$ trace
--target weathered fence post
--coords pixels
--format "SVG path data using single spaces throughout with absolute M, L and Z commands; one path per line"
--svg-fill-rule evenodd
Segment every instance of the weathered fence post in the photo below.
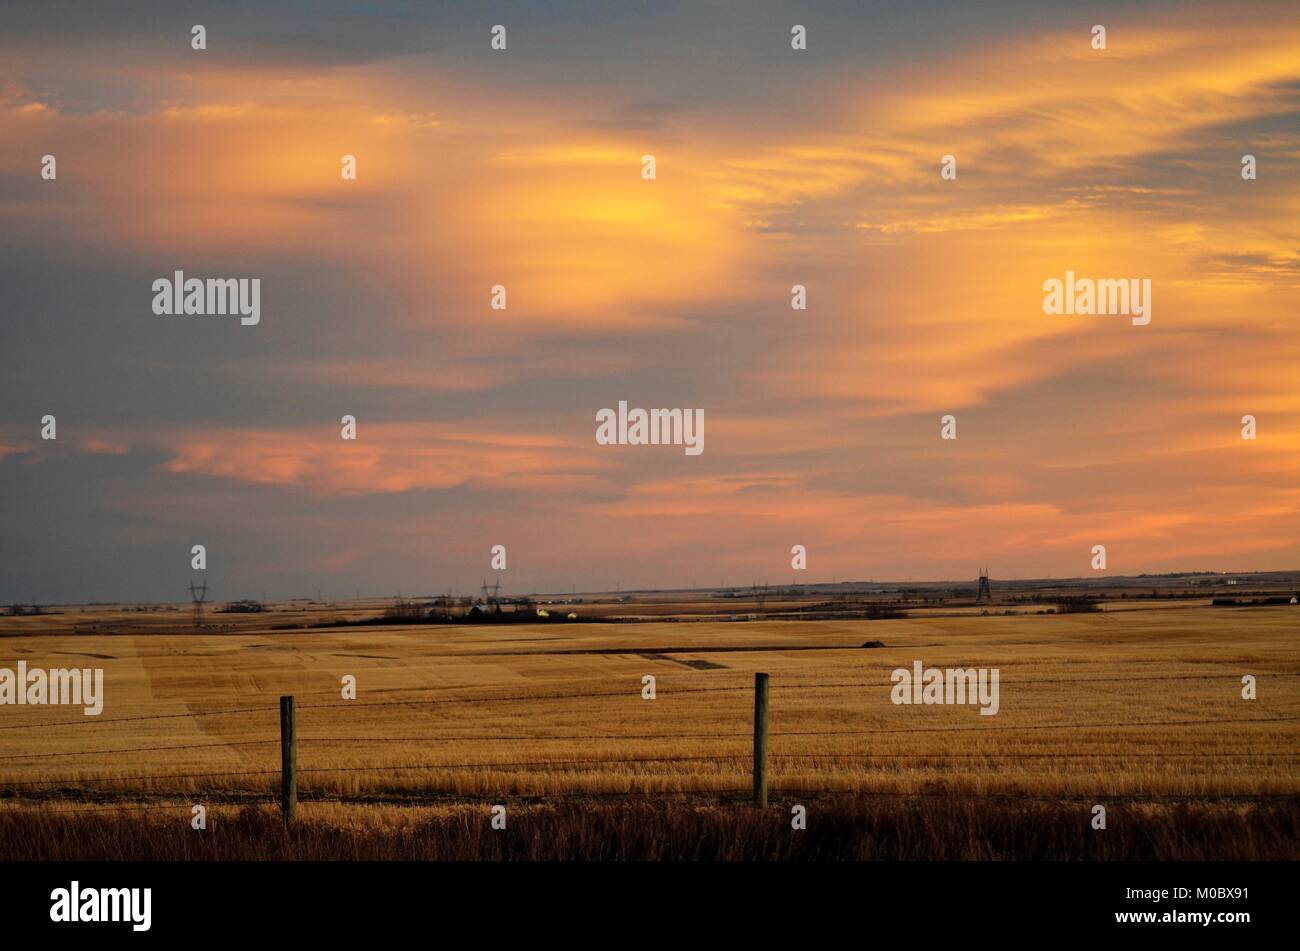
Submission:
M 280 701 L 280 713 L 282 768 L 281 802 L 284 819 L 287 825 L 294 817 L 297 800 L 296 777 L 296 730 L 294 696 L 281 696 Z
M 769 674 L 760 672 L 755 674 L 754 739 L 753 784 L 754 805 L 758 808 L 766 808 L 768 803 L 768 783 L 767 779 Z

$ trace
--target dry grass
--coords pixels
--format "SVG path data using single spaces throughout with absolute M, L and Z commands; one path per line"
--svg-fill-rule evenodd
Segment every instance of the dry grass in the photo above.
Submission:
M 71 708 L 0 707 L 0 819 L 52 802 L 267 800 L 278 779 L 278 695 L 295 694 L 299 705 L 300 788 L 305 798 L 345 798 L 355 803 L 320 816 L 339 818 L 369 802 L 421 803 L 441 798 L 512 803 L 531 797 L 675 795 L 685 818 L 748 789 L 753 671 L 771 672 L 773 801 L 781 804 L 834 794 L 871 794 L 882 821 L 922 821 L 929 813 L 893 801 L 920 792 L 930 804 L 948 796 L 960 816 L 969 796 L 1002 796 L 1017 809 L 1063 809 L 1077 817 L 1081 804 L 1160 801 L 1167 820 L 1181 802 L 1244 823 L 1243 805 L 1263 798 L 1292 818 L 1300 785 L 1300 657 L 1294 648 L 1295 608 L 1226 610 L 1186 603 L 1089 615 L 992 617 L 927 615 L 892 621 L 598 624 L 570 626 L 396 627 L 282 633 L 256 630 L 279 619 L 240 617 L 240 631 L 226 634 L 60 635 L 57 617 L 0 619 L 0 665 L 103 666 L 107 700 L 98 720 Z M 1001 713 L 982 718 L 975 707 L 895 706 L 889 700 L 889 671 L 918 659 L 930 666 L 996 666 L 1002 670 Z M 125 812 L 117 818 L 66 817 L 80 829 L 134 820 Z M 359 699 L 344 702 L 337 686 L 344 673 L 357 676 Z M 1259 700 L 1242 701 L 1240 677 L 1259 677 Z M 640 699 L 643 674 L 658 677 L 658 699 Z M 881 640 L 885 648 L 859 649 L 865 640 Z M 231 709 L 251 712 L 193 717 Z
M 191 831 L 184 803 L 75 816 L 38 810 L 24 814 L 0 813 L 0 855 L 21 860 L 791 860 L 1259 860 L 1295 858 L 1300 835 L 1295 805 L 1274 804 L 1230 809 L 1194 805 L 1114 807 L 1106 832 L 1091 830 L 1085 805 L 1024 802 L 990 804 L 971 800 L 841 798 L 811 803 L 807 830 L 792 832 L 786 811 L 774 808 L 762 813 L 743 805 L 684 805 L 650 801 L 511 806 L 506 830 L 492 830 L 486 807 L 384 807 L 323 804 L 305 806 L 291 830 L 272 806 L 215 808 L 206 831 Z

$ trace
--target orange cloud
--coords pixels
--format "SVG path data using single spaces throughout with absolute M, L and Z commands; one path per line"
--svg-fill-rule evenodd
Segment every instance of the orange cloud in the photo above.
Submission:
M 596 472 L 609 467 L 599 459 L 581 455 L 561 440 L 529 433 L 481 432 L 469 426 L 402 423 L 362 423 L 358 424 L 358 440 L 342 440 L 338 429 L 323 428 L 317 431 L 220 429 L 176 436 L 167 443 L 171 456 L 164 468 L 174 474 L 210 476 L 254 484 L 294 486 L 322 494 L 347 495 L 450 488 L 465 485 L 553 490 L 590 487 Z
M 1297 553 L 1300 385 L 1294 316 L 1300 307 L 1300 134 L 1274 128 L 1300 107 L 1300 23 L 1269 10 L 1208 28 L 1192 19 L 1116 21 L 1105 53 L 1089 50 L 1086 30 L 972 44 L 964 54 L 898 67 L 888 87 L 819 74 L 826 122 L 792 136 L 782 116 L 737 119 L 714 110 L 677 116 L 662 134 L 591 125 L 549 88 L 518 89 L 509 97 L 448 82 L 414 87 L 400 71 L 361 68 L 294 75 L 240 66 L 174 78 L 174 96 L 141 114 L 74 114 L 15 89 L 0 103 L 5 175 L 33 177 L 32 157 L 54 149 L 75 202 L 6 202 L 11 230 L 97 248 L 123 261 L 223 254 L 254 261 L 285 252 L 374 291 L 362 333 L 245 369 L 280 383 L 398 387 L 479 401 L 484 423 L 363 422 L 357 443 L 340 441 L 336 428 L 196 426 L 189 430 L 97 435 L 78 451 L 119 453 L 138 444 L 165 449 L 167 473 L 340 496 L 480 487 L 546 496 L 547 512 L 573 528 L 573 546 L 611 553 L 608 523 L 634 527 L 648 552 L 691 545 L 742 565 L 777 564 L 791 543 L 809 541 L 827 569 L 887 574 L 899 562 L 939 569 L 969 556 L 1023 563 L 1044 556 L 1083 566 L 1091 543 L 1111 544 L 1113 569 Z M 581 433 L 597 404 L 528 429 L 534 396 L 639 377 L 696 386 L 708 414 L 708 451 L 688 479 L 663 474 L 660 457 L 603 451 Z M 1069 270 L 1085 275 L 1152 279 L 1153 324 L 1043 314 L 1041 282 Z M 1236 162 L 1249 149 L 1266 156 L 1259 181 L 1243 182 Z M 960 441 L 940 444 L 938 416 L 959 414 Z M 1261 439 L 1246 445 L 1237 434 L 1242 413 L 1258 415 Z M 808 286 L 809 310 L 791 311 L 787 294 L 793 282 Z M 341 155 L 357 156 L 359 181 L 340 180 Z M 507 286 L 508 310 L 488 308 L 491 285 Z M 939 180 L 942 155 L 957 156 L 958 180 Z M 657 157 L 657 180 L 641 180 L 641 155 Z

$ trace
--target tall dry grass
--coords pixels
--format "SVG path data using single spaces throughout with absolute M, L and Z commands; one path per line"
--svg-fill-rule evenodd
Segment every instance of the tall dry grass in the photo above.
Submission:
M 1300 810 L 1295 802 L 1236 806 L 1190 804 L 1111 807 L 1106 831 L 1092 830 L 1088 805 L 971 800 L 839 798 L 809 802 L 807 830 L 793 831 L 787 809 L 774 808 L 761 812 L 744 805 L 696 805 L 655 801 L 583 802 L 509 807 L 506 830 L 492 830 L 487 807 L 404 808 L 306 803 L 293 827 L 287 830 L 276 809 L 264 806 L 218 808 L 211 811 L 207 830 L 193 831 L 185 804 L 72 815 L 37 809 L 0 811 L 0 855 L 17 860 L 715 860 L 1247 860 L 1294 859 L 1300 852 Z

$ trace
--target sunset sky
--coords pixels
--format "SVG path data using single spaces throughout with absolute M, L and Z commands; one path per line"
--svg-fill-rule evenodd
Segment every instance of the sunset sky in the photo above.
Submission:
M 192 544 L 206 544 L 215 598 L 416 594 L 478 588 L 496 543 L 509 551 L 502 589 L 515 592 L 791 582 L 790 546 L 809 550 L 799 581 L 960 579 L 1089 575 L 1092 545 L 1106 545 L 1110 573 L 1300 568 L 1300 5 L 1277 3 L 991 3 L 558 2 L 300 3 L 271 13 L 252 3 L 4 4 L 0 25 L 0 601 L 184 600 Z M 151 283 L 180 269 L 189 276 L 261 278 L 261 322 L 153 314 Z M 1151 279 L 1153 320 L 1043 314 L 1043 282 L 1069 270 L 1086 277 Z M 704 409 L 706 448 L 596 445 L 595 414 L 618 405 Z M 339 439 L 342 415 L 358 417 L 358 440 Z M 808 50 L 789 48 L 794 23 L 807 26 Z M 340 178 L 342 155 L 356 155 L 358 181 Z M 492 285 L 506 285 L 508 310 L 490 309 Z M 790 309 L 794 283 L 807 286 L 808 310 Z M 496 23 L 507 26 L 507 51 L 488 48 Z M 57 417 L 57 441 L 40 439 L 42 415 Z M 956 156 L 958 179 L 940 180 L 942 155 Z M 194 23 L 207 27 L 207 50 L 189 48 Z M 956 416 L 958 439 L 940 439 L 942 415 Z M 1092 25 L 1106 25 L 1107 50 L 1090 48 Z M 57 180 L 41 180 L 44 154 L 57 156 Z M 1240 438 L 1244 414 L 1257 417 L 1258 439 Z M 657 179 L 642 180 L 641 155 L 655 155 Z M 1242 180 L 1245 153 L 1257 157 L 1258 180 Z

